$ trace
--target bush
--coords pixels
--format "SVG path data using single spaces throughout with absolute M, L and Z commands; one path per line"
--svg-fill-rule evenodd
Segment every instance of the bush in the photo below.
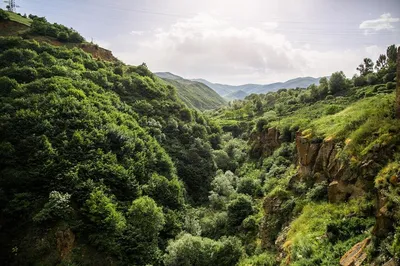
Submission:
M 243 249 L 240 240 L 234 237 L 222 238 L 221 241 L 215 241 L 208 238 L 204 238 L 188 234 L 184 234 L 177 239 L 169 243 L 164 256 L 164 264 L 167 266 L 189 266 L 187 265 L 195 266 L 214 265 L 229 266 L 236 265 L 243 254 Z
M 324 113 L 327 115 L 331 115 L 336 113 L 340 111 L 342 108 L 340 106 L 336 105 L 328 105 L 325 109 Z
M 357 77 L 353 78 L 353 82 L 355 87 L 361 87 L 367 84 L 367 80 L 366 80 L 365 76 L 355 76 Z
M 231 202 L 230 202 L 227 209 L 228 219 L 228 224 L 231 230 L 235 230 L 236 227 L 240 226 L 243 220 L 250 215 L 253 214 L 253 209 L 252 200 L 249 196 L 241 194 Z
M 394 82 L 390 82 L 386 83 L 386 86 L 387 90 L 395 90 L 396 88 L 396 83 Z
M 5 11 L 1 9 L 0 10 L 0 21 L 9 20 L 9 14 Z
M 377 77 L 375 73 L 369 73 L 366 77 L 366 81 L 368 85 L 372 85 L 376 84 L 377 81 Z

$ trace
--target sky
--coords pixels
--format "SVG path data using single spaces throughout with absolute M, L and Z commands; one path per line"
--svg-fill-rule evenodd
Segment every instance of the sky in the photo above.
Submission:
M 322 77 L 341 70 L 349 77 L 356 73 L 356 68 L 366 56 L 375 61 L 380 54 L 386 52 L 386 47 L 392 44 L 400 45 L 400 0 L 219 0 L 190 1 L 186 0 L 121 0 L 115 1 L 93 0 L 16 0 L 19 7 L 17 12 L 44 16 L 51 22 L 55 22 L 74 28 L 88 40 L 112 51 L 114 55 L 127 64 L 137 65 L 145 62 L 151 71 L 168 71 L 186 78 L 203 78 L 213 82 L 237 85 L 248 83 L 266 84 L 303 76 Z

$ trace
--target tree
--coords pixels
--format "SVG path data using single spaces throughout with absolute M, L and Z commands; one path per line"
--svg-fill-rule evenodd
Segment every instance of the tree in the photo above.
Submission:
M 228 224 L 230 228 L 230 229 L 235 230 L 235 226 L 236 227 L 240 226 L 243 220 L 254 212 L 253 211 L 252 201 L 250 197 L 246 195 L 241 194 L 229 204 L 227 209 L 228 217 Z
M 397 59 L 398 54 L 396 46 L 393 44 L 394 45 L 390 45 L 387 49 L 387 53 L 386 54 L 388 63 L 395 64 Z
M 334 94 L 346 88 L 346 78 L 343 72 L 341 70 L 340 72 L 336 72 L 332 74 L 329 80 L 329 89 L 330 93 Z
M 154 200 L 146 196 L 144 196 L 133 201 L 128 211 L 127 224 L 127 229 L 122 237 L 123 249 L 125 252 L 124 260 L 130 265 L 133 261 L 137 265 L 147 265 L 152 264 L 159 259 L 160 251 L 158 247 L 158 237 L 161 230 L 162 230 L 165 223 L 165 219 L 161 208 L 157 206 Z
M 86 213 L 90 221 L 94 224 L 97 229 L 107 232 L 121 232 L 126 226 L 126 222 L 125 218 L 122 213 L 117 210 L 118 206 L 114 202 L 114 198 L 108 196 L 100 189 L 96 189 L 90 193 L 89 199 L 86 200 L 85 205 Z
M 375 69 L 378 71 L 385 68 L 387 65 L 387 59 L 386 55 L 382 54 L 378 57 L 378 61 L 377 59 L 375 66 Z
M 354 75 L 353 80 L 354 85 L 355 87 L 359 87 L 364 86 L 367 82 L 365 77 L 364 76 L 360 76 Z
M 359 74 L 364 76 L 368 74 L 373 72 L 373 68 L 374 64 L 372 60 L 369 58 L 364 58 L 363 63 L 358 66 L 357 69 L 357 70 L 361 73 Z

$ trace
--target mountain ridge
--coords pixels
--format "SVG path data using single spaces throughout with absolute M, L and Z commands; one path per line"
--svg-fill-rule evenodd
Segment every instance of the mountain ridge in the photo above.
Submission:
M 227 99 L 243 99 L 247 96 L 253 93 L 257 94 L 261 94 L 279 90 L 285 88 L 294 88 L 298 87 L 305 88 L 313 84 L 318 85 L 319 81 L 322 77 L 315 78 L 309 76 L 305 77 L 299 77 L 288 80 L 284 82 L 278 82 L 267 84 L 255 84 L 231 85 L 218 83 L 214 83 L 201 78 L 191 80 L 197 81 L 203 83 L 211 88 L 217 92 L 218 94 Z M 242 93 L 236 94 L 234 93 L 240 91 L 247 93 L 245 95 Z M 231 97 L 236 95 L 240 95 L 242 97 Z

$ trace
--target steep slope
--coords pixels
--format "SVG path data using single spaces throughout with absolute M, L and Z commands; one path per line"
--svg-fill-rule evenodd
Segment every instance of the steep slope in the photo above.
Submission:
M 91 55 L 76 47 L 70 48 L 13 37 L 0 37 L 0 152 L 1 156 L 0 165 L 0 260 L 6 265 L 54 265 L 58 263 L 96 265 L 134 264 L 139 265 L 153 264 L 158 261 L 169 240 L 181 231 L 183 206 L 188 201 L 198 204 L 207 200 L 211 179 L 216 169 L 210 148 L 219 146 L 219 130 L 197 111 L 189 109 L 177 96 L 175 88 L 160 81 L 144 66 L 128 66 L 96 59 Z
M 215 109 L 220 107 L 226 105 L 226 101 L 219 95 L 213 90 L 202 83 L 194 81 L 184 79 L 180 77 L 167 72 L 157 72 L 156 75 L 164 80 L 168 84 L 174 86 L 177 90 L 178 95 L 181 100 L 186 103 L 187 107 L 194 108 L 200 110 L 206 110 Z
M 246 182 L 245 190 L 241 185 L 237 189 L 249 195 L 254 195 L 262 186 L 262 197 L 252 196 L 253 200 L 259 204 L 258 223 L 261 253 L 248 258 L 239 265 L 256 265 L 269 260 L 274 265 L 398 265 L 400 258 L 399 224 L 400 210 L 398 203 L 400 199 L 399 187 L 400 181 L 400 125 L 395 117 L 395 88 L 394 77 L 396 62 L 392 59 L 386 67 L 370 74 L 378 78 L 369 81 L 369 85 L 354 86 L 357 76 L 351 80 L 345 78 L 341 72 L 333 73 L 331 77 L 343 79 L 339 86 L 331 79 L 309 89 L 293 89 L 248 96 L 244 101 L 236 101 L 226 109 L 214 111 L 214 118 L 224 130 L 248 143 L 250 159 L 235 171 L 236 177 L 230 184 Z M 235 158 L 221 152 L 216 159 L 218 166 L 231 170 L 233 166 L 224 164 L 224 158 Z M 242 222 L 240 230 L 246 230 L 251 215 Z M 256 236 L 248 242 L 259 241 Z

